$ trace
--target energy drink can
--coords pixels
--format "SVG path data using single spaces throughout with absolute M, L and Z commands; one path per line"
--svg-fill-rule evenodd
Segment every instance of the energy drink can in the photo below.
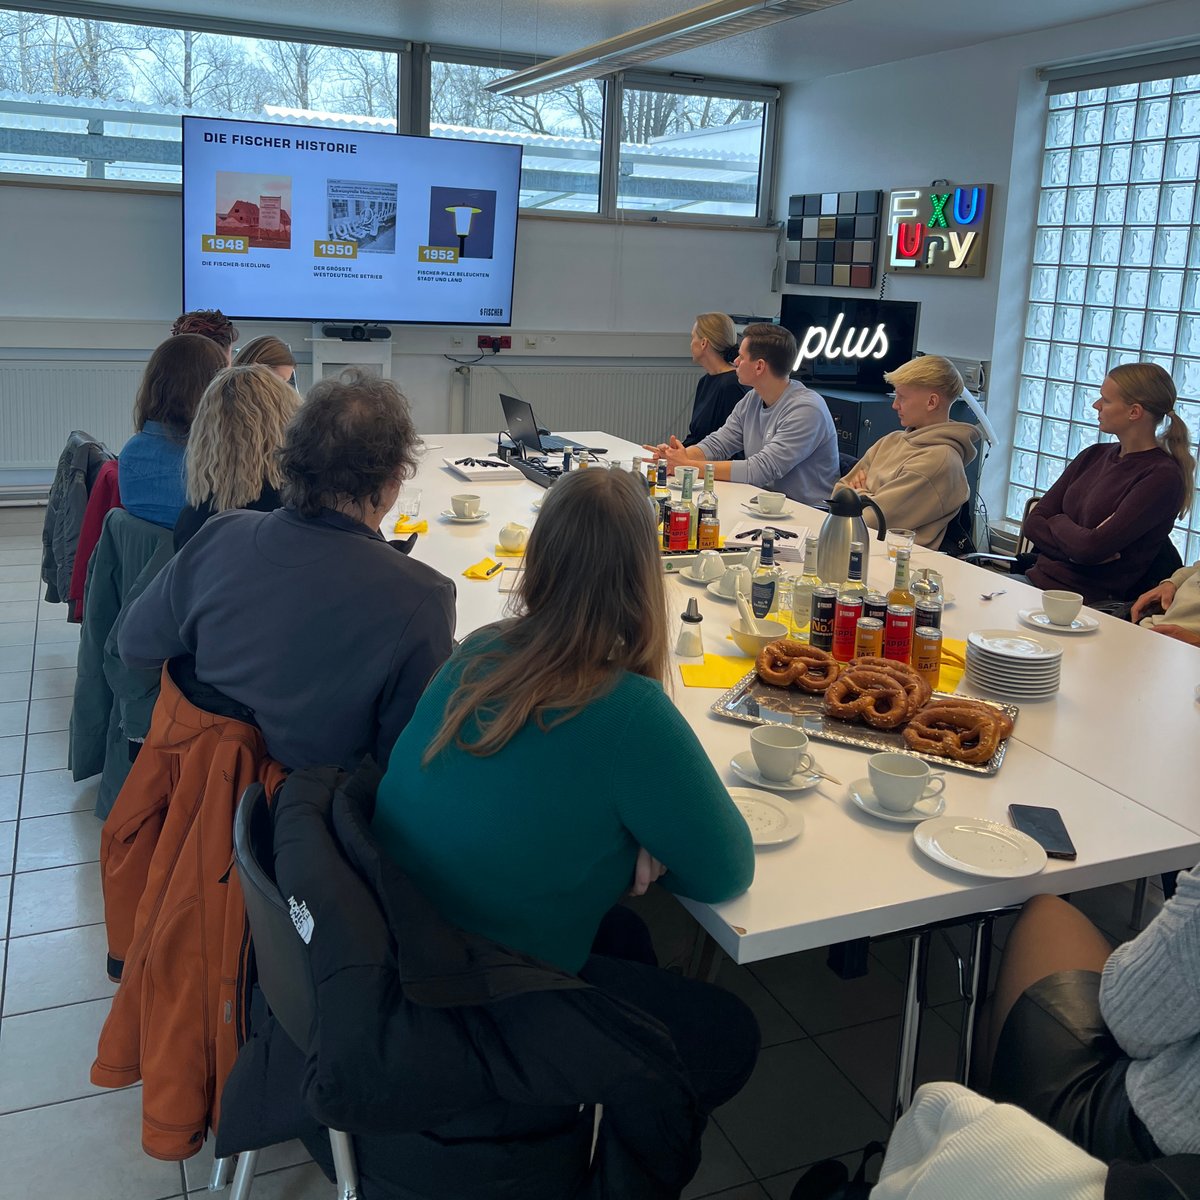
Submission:
M 906 663 L 910 662 L 911 658 L 915 618 L 914 609 L 912 605 L 888 604 L 885 624 L 883 650 L 883 657 Z
M 917 628 L 929 628 L 940 629 L 943 611 L 943 603 L 940 598 L 918 598 L 915 605 L 915 619 Z
M 863 610 L 863 602 L 861 597 L 853 596 L 838 599 L 836 603 L 832 647 L 833 656 L 837 661 L 848 662 L 854 655 L 856 629 Z
M 857 622 L 855 648 L 855 657 L 881 657 L 883 648 L 884 620 L 865 616 Z
M 864 605 L 863 616 L 883 623 L 886 617 L 887 599 L 885 594 L 877 592 L 868 592 L 864 599 Z
M 834 625 L 837 603 L 837 588 L 830 586 L 822 586 L 813 589 L 810 625 L 810 645 L 830 653 L 833 646 Z
M 929 682 L 931 689 L 937 688 L 941 665 L 942 631 L 934 626 L 924 625 L 916 628 L 913 638 L 912 663 L 915 670 Z

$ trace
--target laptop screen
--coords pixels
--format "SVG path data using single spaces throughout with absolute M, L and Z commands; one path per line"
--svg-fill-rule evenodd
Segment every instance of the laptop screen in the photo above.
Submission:
M 542 453 L 543 447 L 531 405 L 527 402 L 501 393 L 499 397 L 503 409 L 509 435 L 514 444 L 524 445 L 526 449 Z

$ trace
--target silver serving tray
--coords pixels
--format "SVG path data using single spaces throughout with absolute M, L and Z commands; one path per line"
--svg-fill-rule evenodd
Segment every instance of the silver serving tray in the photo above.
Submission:
M 945 757 L 909 750 L 901 730 L 882 730 L 825 715 L 823 695 L 768 685 L 752 670 L 713 704 L 711 711 L 718 716 L 754 725 L 779 724 L 797 724 L 813 739 L 836 743 L 872 752 L 889 750 L 907 753 L 933 764 L 982 775 L 993 775 L 998 771 L 1005 756 L 1008 739 L 1001 740 L 991 759 L 982 764 L 967 764 Z M 1015 723 L 1019 712 L 1017 705 L 984 700 L 977 700 L 1008 715 Z M 930 698 L 942 700 L 961 700 L 965 697 L 935 691 Z

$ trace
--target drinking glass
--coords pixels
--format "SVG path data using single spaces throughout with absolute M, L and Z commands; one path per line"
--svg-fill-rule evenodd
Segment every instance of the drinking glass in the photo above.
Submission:
M 404 488 L 398 498 L 398 511 L 400 520 L 412 520 L 418 517 L 421 509 L 422 489 Z
M 889 560 L 894 560 L 898 550 L 902 548 L 911 550 L 915 540 L 915 531 L 906 529 L 888 529 L 886 536 L 886 541 Z

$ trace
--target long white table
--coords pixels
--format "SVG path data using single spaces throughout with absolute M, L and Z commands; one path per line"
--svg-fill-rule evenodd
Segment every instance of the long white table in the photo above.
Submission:
M 912 931 L 1016 904 L 1040 892 L 1066 893 L 1192 866 L 1200 859 L 1200 706 L 1192 698 L 1200 677 L 1200 650 L 1104 616 L 1098 633 L 1058 637 L 1065 644 L 1061 691 L 1051 700 L 1023 705 L 1001 769 L 993 778 L 947 769 L 946 812 L 1007 821 L 1007 806 L 1015 801 L 1059 808 L 1079 852 L 1076 862 L 1052 861 L 1043 875 L 1015 880 L 979 880 L 936 865 L 915 849 L 909 827 L 879 822 L 855 808 L 844 785 L 866 774 L 866 755 L 851 748 L 818 742 L 814 747 L 819 766 L 844 784 L 825 783 L 792 801 L 805 817 L 804 834 L 791 844 L 758 852 L 754 884 L 745 895 L 718 906 L 682 901 L 706 932 L 739 964 L 860 938 Z M 543 489 L 525 480 L 466 482 L 443 465 L 442 457 L 486 453 L 495 443 L 483 435 L 431 435 L 426 460 L 412 486 L 421 488 L 429 533 L 420 537 L 413 554 L 453 578 L 458 586 L 458 636 L 501 617 L 508 599 L 496 580 L 474 581 L 462 578 L 463 569 L 495 550 L 499 528 L 509 520 L 532 526 Z M 1037 606 L 1038 590 L 942 555 L 919 550 L 915 565 L 937 565 L 956 601 L 944 613 L 944 632 L 957 639 L 982 628 L 1019 628 L 1017 609 Z M 712 716 L 710 708 L 719 691 L 684 687 L 677 670 L 671 682 L 674 697 L 727 785 L 741 784 L 728 765 L 733 755 L 749 747 L 750 726 Z M 706 651 L 734 656 L 740 653 L 726 635 L 737 609 L 676 577 L 668 578 L 670 612 L 679 614 L 693 596 L 699 600 Z M 455 492 L 477 492 L 490 516 L 478 525 L 454 525 L 437 518 Z M 744 514 L 739 503 L 755 492 L 748 485 L 717 484 L 724 528 Z M 640 448 L 595 431 L 571 435 L 626 461 L 641 453 Z M 868 582 L 887 591 L 893 572 L 882 543 L 873 543 Z M 825 514 L 803 507 L 784 525 L 817 530 Z M 1008 593 L 984 603 L 979 594 L 999 588 Z

